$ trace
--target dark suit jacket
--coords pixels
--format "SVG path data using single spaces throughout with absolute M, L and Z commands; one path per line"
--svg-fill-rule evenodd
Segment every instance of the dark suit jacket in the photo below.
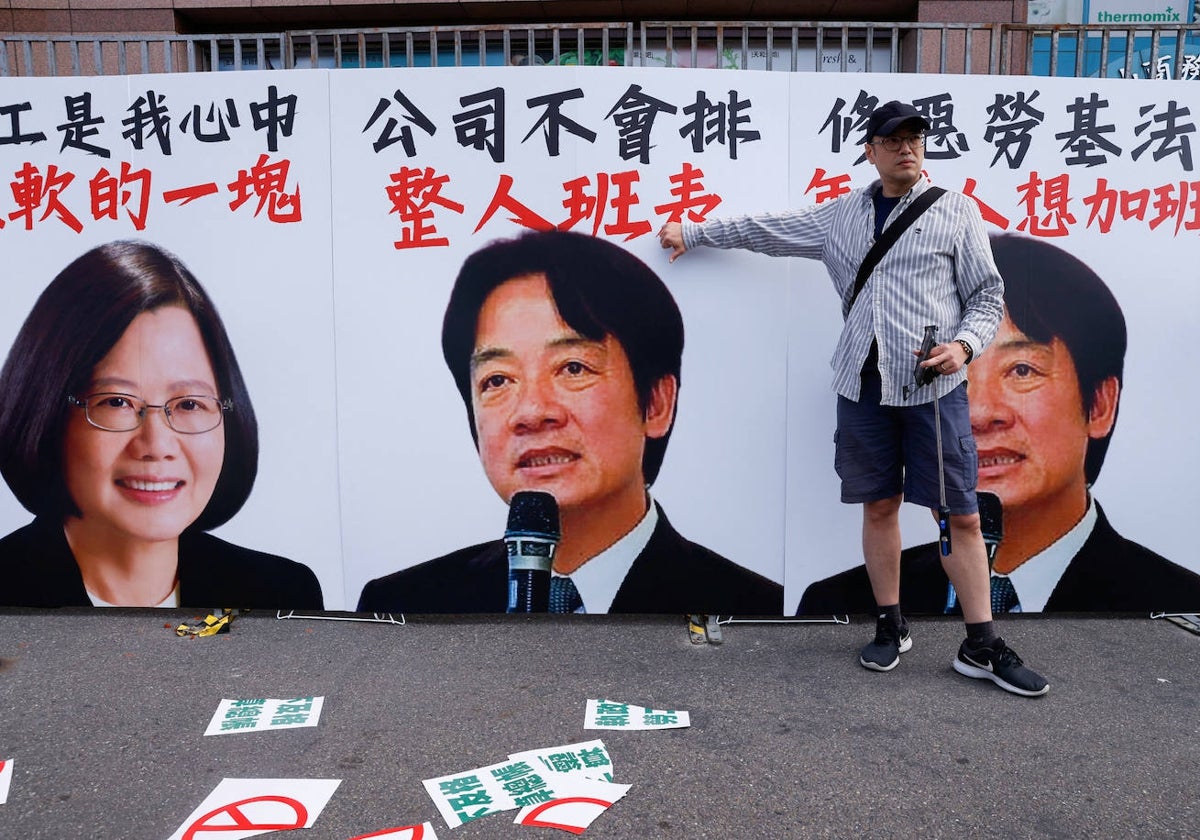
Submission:
M 180 537 L 178 568 L 181 606 L 197 608 L 323 609 L 323 599 L 318 579 L 308 567 L 287 559 L 237 546 L 205 533 L 185 533 Z M 91 606 L 81 575 L 60 523 L 39 517 L 30 524 L 0 539 L 0 606 L 45 607 Z
M 1097 504 L 1097 521 L 1091 534 L 1068 565 L 1042 611 L 1047 612 L 1191 611 L 1200 609 L 1200 576 L 1125 538 L 1115 531 Z M 943 570 L 937 543 L 905 549 L 901 562 L 901 608 L 906 613 L 945 613 L 949 581 Z M 809 585 L 801 600 L 799 614 L 873 613 L 876 607 L 864 565 Z
M 609 613 L 697 613 L 781 616 L 784 607 L 782 586 L 688 540 L 673 529 L 660 506 L 658 523 L 647 545 L 634 562 L 614 598 Z M 357 608 L 359 612 L 455 613 L 507 612 L 508 572 L 506 548 L 502 539 L 473 546 L 369 582 L 363 589 Z

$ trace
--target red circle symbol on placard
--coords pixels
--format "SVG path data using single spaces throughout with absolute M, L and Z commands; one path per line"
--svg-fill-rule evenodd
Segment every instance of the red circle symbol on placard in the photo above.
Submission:
M 303 828 L 307 820 L 307 810 L 301 802 L 289 797 L 268 795 L 249 798 L 222 806 L 198 818 L 183 834 L 182 840 L 194 840 L 200 832 L 218 832 L 254 830 L 264 832 L 288 830 Z M 242 807 L 263 802 L 274 802 L 291 808 L 295 818 L 294 822 L 288 823 L 284 822 L 256 823 L 243 812 Z M 232 822 L 209 825 L 206 821 L 222 815 L 227 816 Z
M 424 836 L 424 824 L 391 828 L 354 837 L 349 840 L 369 840 L 369 838 L 394 838 L 394 840 L 421 840 Z
M 523 825 L 530 826 L 555 828 L 581 835 L 586 828 L 586 824 L 582 826 L 555 821 L 545 817 L 552 810 L 582 804 L 596 806 L 596 814 L 611 806 L 613 802 L 598 798 L 590 797 L 567 797 L 540 804 L 531 809 L 522 821 Z

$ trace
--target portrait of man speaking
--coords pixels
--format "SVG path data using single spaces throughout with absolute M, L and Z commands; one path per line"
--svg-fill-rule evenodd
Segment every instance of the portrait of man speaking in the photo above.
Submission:
M 996 545 L 992 568 L 993 612 L 1186 611 L 1200 607 L 1200 575 L 1119 534 L 1093 492 L 1116 426 L 1124 382 L 1127 330 L 1124 314 L 1111 290 L 1093 270 L 1071 254 L 1045 241 L 1016 234 L 993 234 L 991 248 L 1005 285 L 1005 314 L 992 345 L 968 368 L 971 426 L 978 448 L 979 488 L 998 497 L 1003 536 Z M 941 568 L 936 543 L 904 550 L 901 602 L 911 612 L 956 612 L 957 597 Z M 859 567 L 811 584 L 801 598 L 800 613 L 872 612 L 874 605 L 864 567 Z
M 469 428 L 489 484 L 507 504 L 518 491 L 545 491 L 557 500 L 561 530 L 552 570 L 578 596 L 558 611 L 596 613 L 715 613 L 773 616 L 782 613 L 783 586 L 687 539 L 674 529 L 650 491 L 661 467 L 676 416 L 684 341 L 683 317 L 662 280 L 639 258 L 606 240 L 573 232 L 539 231 L 489 244 L 467 258 L 457 276 L 443 319 L 442 353 L 466 408 Z M 368 582 L 358 602 L 359 612 L 505 613 L 508 603 L 507 545 L 500 539 L 475 545 Z

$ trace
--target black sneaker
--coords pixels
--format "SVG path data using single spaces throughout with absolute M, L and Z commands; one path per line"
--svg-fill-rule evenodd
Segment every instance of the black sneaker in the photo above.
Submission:
M 902 617 L 899 627 L 885 615 L 880 615 L 877 620 L 876 634 L 874 640 L 863 648 L 860 654 L 860 664 L 867 669 L 878 671 L 889 671 L 898 664 L 900 654 L 909 651 L 913 645 L 907 623 Z
M 985 646 L 972 647 L 966 639 L 961 645 L 952 667 L 959 673 L 977 679 L 989 679 L 1005 690 L 1023 696 L 1034 697 L 1046 694 L 1050 686 L 1042 676 L 1024 666 L 1021 658 L 998 636 Z

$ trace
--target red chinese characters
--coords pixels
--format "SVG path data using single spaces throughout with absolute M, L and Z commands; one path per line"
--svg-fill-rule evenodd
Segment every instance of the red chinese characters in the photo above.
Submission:
M 17 209 L 8 214 L 10 221 L 23 220 L 25 229 L 32 230 L 35 223 L 44 221 L 53 215 L 75 232 L 81 233 L 83 225 L 62 201 L 62 194 L 76 178 L 71 172 L 60 172 L 57 166 L 49 164 L 44 173 L 28 162 L 16 174 L 16 179 L 9 185 Z
M 626 241 L 651 233 L 654 229 L 651 220 L 639 216 L 641 171 L 633 170 L 582 176 L 561 183 L 565 196 L 559 205 L 566 211 L 565 219 L 556 223 L 521 199 L 514 176 L 502 173 L 472 232 L 477 233 L 498 216 L 522 227 L 540 230 L 568 230 L 589 222 L 592 235 L 623 236 Z M 436 222 L 439 209 L 460 216 L 466 213 L 466 205 L 449 197 L 452 193 L 450 176 L 428 167 L 424 169 L 403 167 L 389 176 L 391 184 L 385 188 L 390 208 L 388 212 L 398 216 L 402 225 L 400 238 L 393 243 L 396 249 L 449 246 L 449 237 L 440 234 Z M 685 216 L 694 221 L 702 221 L 722 200 L 718 194 L 707 191 L 702 182 L 703 171 L 685 162 L 679 172 L 669 177 L 672 200 L 653 206 L 654 214 L 675 222 Z
M 8 222 L 20 221 L 26 231 L 53 218 L 76 233 L 84 232 L 84 220 L 116 222 L 126 217 L 136 231 L 144 231 L 155 205 L 154 176 L 149 168 L 136 168 L 127 161 L 117 166 L 102 166 L 86 180 L 53 164 L 41 168 L 27 161 L 13 176 L 8 186 L 15 209 L 0 210 L 0 229 Z M 287 159 L 273 162 L 263 153 L 254 165 L 242 170 L 224 187 L 233 197 L 228 203 L 229 211 L 235 212 L 252 199 L 256 199 L 253 216 L 258 217 L 265 208 L 269 222 L 280 224 L 302 221 L 302 211 L 299 186 L 288 187 L 290 163 Z M 166 189 L 161 194 L 162 204 L 183 206 L 222 191 L 215 181 Z
M 817 204 L 837 198 L 850 192 L 851 176 L 847 173 L 843 173 L 830 177 L 826 170 L 818 167 L 814 172 L 813 176 L 805 190 L 806 195 L 810 194 L 815 188 L 817 192 L 815 198 Z
M 1025 217 L 1017 225 L 1017 230 L 1041 237 L 1055 237 L 1068 235 L 1068 226 L 1075 223 L 1076 219 L 1069 209 L 1069 174 L 1063 174 L 1043 181 L 1036 170 L 1030 173 L 1028 181 L 1017 188 L 1025 211 Z
M 92 218 L 98 220 L 103 218 L 118 219 L 118 209 L 124 209 L 137 231 L 145 229 L 151 194 L 151 172 L 146 169 L 133 170 L 129 162 L 121 162 L 119 175 L 114 175 L 106 168 L 101 168 L 89 183 Z
M 392 209 L 388 212 L 397 214 L 403 226 L 400 240 L 393 243 L 396 249 L 444 246 L 449 244 L 448 238 L 437 236 L 436 226 L 432 224 L 435 205 L 460 214 L 465 210 L 463 205 L 443 196 L 441 192 L 449 180 L 449 176 L 436 174 L 432 166 L 423 169 L 404 167 L 389 177 L 393 184 L 386 189 Z

